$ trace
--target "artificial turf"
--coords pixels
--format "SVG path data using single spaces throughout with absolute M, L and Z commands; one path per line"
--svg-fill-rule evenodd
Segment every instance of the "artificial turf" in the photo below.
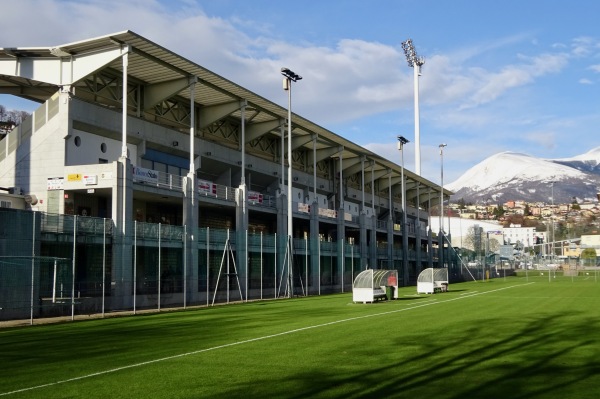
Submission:
M 450 292 L 432 295 L 415 295 L 415 287 L 400 288 L 398 300 L 354 305 L 351 294 L 264 301 L 173 312 L 25 327 L 1 329 L 0 396 L 14 398 L 360 398 L 387 397 L 410 398 L 596 398 L 600 396 L 600 341 L 599 332 L 600 283 L 592 279 L 549 279 L 538 277 L 510 278 L 450 285 Z

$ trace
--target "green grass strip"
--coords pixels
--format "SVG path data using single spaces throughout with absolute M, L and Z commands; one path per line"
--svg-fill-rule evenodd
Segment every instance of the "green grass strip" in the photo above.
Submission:
M 112 397 L 243 397 L 297 398 L 316 397 L 341 398 L 385 396 L 412 397 L 509 397 L 513 398 L 592 397 L 600 392 L 594 377 L 598 371 L 599 340 L 592 332 L 598 327 L 597 310 L 600 300 L 600 286 L 586 281 L 527 282 L 522 278 L 508 278 L 504 281 L 457 284 L 446 294 L 416 296 L 414 287 L 400 289 L 400 300 L 368 304 L 353 304 L 350 294 L 261 302 L 149 315 L 0 330 L 3 349 L 0 370 L 0 395 L 18 398 Z

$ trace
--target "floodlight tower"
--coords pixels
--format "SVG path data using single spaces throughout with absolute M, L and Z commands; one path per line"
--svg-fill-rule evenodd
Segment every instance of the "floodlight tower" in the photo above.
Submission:
M 292 203 L 292 130 L 291 115 L 292 83 L 302 79 L 302 77 L 288 68 L 281 68 L 281 73 L 284 77 L 283 82 L 283 89 L 288 92 L 288 131 L 287 148 L 288 152 L 287 156 L 288 162 L 288 175 L 287 198 L 287 221 L 288 219 L 287 230 L 288 241 L 286 250 L 289 251 L 288 256 L 288 270 L 289 288 L 288 294 L 291 298 L 293 296 L 292 285 L 292 257 L 293 231 L 292 224 L 293 220 Z
M 405 54 L 409 67 L 413 68 L 414 72 L 414 98 L 415 130 L 415 171 L 417 175 L 421 176 L 420 142 L 419 110 L 419 77 L 421 73 L 421 67 L 425 62 L 423 57 L 419 57 L 417 54 L 413 44 L 412 39 L 409 38 L 401 44 Z

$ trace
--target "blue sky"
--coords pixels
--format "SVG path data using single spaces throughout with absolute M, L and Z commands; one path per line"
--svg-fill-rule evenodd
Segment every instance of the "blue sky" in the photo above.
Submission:
M 444 142 L 444 182 L 452 182 L 473 166 L 493 154 L 503 151 L 520 152 L 543 158 L 568 158 L 600 146 L 600 23 L 600 2 L 593 0 L 554 1 L 409 0 L 333 0 L 285 2 L 261 0 L 248 1 L 236 0 L 79 0 L 21 0 L 10 5 L 10 18 L 3 18 L 0 47 L 54 46 L 129 29 L 285 107 L 288 97 L 281 89 L 280 67 L 288 67 L 305 78 L 294 86 L 293 111 L 352 141 L 399 163 L 396 136 L 402 134 L 412 142 L 405 146 L 405 166 L 414 172 L 413 71 L 407 64 L 400 43 L 411 37 L 418 53 L 426 58 L 420 81 L 421 174 L 434 182 L 440 182 L 439 144 Z M 0 103 L 10 109 L 32 110 L 34 105 L 0 95 Z

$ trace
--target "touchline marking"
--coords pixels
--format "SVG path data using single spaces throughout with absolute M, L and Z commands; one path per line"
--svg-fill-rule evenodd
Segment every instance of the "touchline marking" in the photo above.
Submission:
M 165 361 L 221 349 L 264 340 L 309 330 L 362 319 L 402 312 L 432 305 L 445 303 L 481 295 L 500 291 L 516 287 L 521 287 L 526 285 L 533 284 L 533 282 L 501 288 L 484 292 L 476 292 L 472 294 L 439 301 L 430 301 L 409 307 L 374 314 L 359 316 L 301 328 L 291 330 L 275 334 L 250 339 L 184 353 L 119 367 L 72 378 L 39 385 L 1 393 L 0 396 L 4 396 L 53 386 L 117 372 L 123 370 L 139 367 Z

